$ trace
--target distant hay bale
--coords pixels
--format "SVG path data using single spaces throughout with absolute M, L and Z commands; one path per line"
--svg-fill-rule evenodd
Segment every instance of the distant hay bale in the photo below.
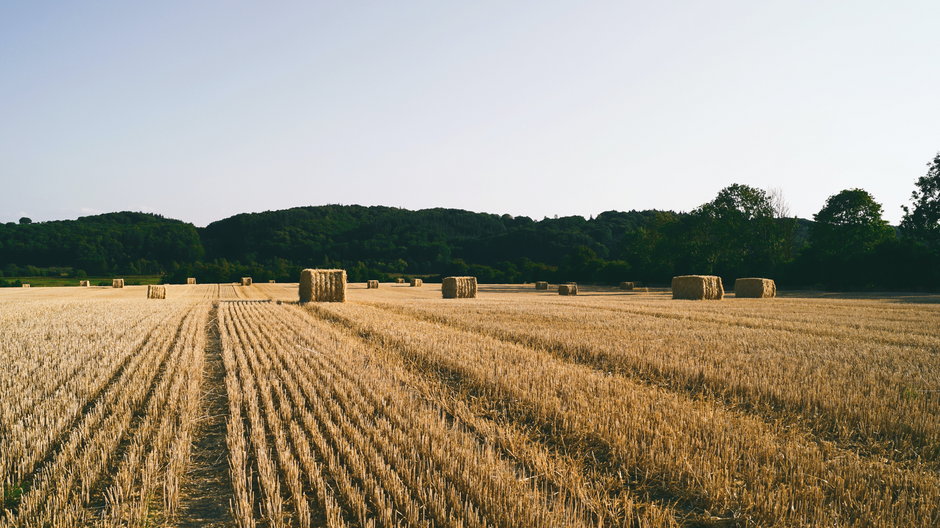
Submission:
M 113 279 L 112 282 L 112 288 L 124 288 L 125 282 L 123 278 L 119 279 Z
M 445 277 L 442 281 L 442 294 L 443 298 L 475 298 L 477 293 L 477 281 L 476 277 L 464 276 L 466 277 Z
M 411 287 L 420 287 L 424 284 L 422 279 L 413 278 L 412 280 L 411 278 L 409 283 Z
M 166 299 L 166 287 L 163 285 L 148 285 L 147 290 L 147 299 Z
M 719 300 L 723 298 L 724 292 L 723 286 L 721 278 L 717 276 L 700 275 L 673 276 L 672 285 L 673 299 L 708 300 Z
M 567 296 L 578 295 L 578 287 L 576 283 L 569 283 L 567 284 L 559 284 L 558 291 L 559 295 Z
M 535 283 L 535 289 L 538 290 L 548 290 L 549 283 L 546 281 L 538 281 L 536 282 Z
M 759 278 L 739 278 L 735 280 L 734 291 L 736 298 L 772 298 L 776 296 L 776 287 L 773 279 Z
M 253 282 L 251 277 L 242 277 L 241 280 L 241 285 L 244 286 L 251 286 Z
M 633 282 L 621 282 L 619 285 L 619 289 L 627 291 L 631 291 L 635 289 L 635 283 Z
M 89 287 L 90 285 L 90 281 L 88 280 L 80 280 L 80 282 L 79 286 L 82 287 Z
M 368 280 L 367 283 L 367 289 L 375 289 L 379 288 L 379 281 L 377 280 Z
M 300 303 L 313 302 L 346 302 L 346 289 L 347 275 L 345 270 L 339 269 L 305 269 L 301 271 L 299 289 Z
M 189 285 L 195 285 L 196 283 L 196 278 L 192 277 L 190 277 L 186 279 L 186 284 Z
M 396 283 L 400 284 L 404 284 L 406 282 L 404 278 L 397 278 L 396 281 Z
M 271 279 L 267 282 L 272 283 L 276 283 L 276 280 L 272 279 Z
M 31 285 L 27 283 L 24 283 L 20 285 L 22 286 L 20 287 L 25 288 L 30 288 L 31 286 Z

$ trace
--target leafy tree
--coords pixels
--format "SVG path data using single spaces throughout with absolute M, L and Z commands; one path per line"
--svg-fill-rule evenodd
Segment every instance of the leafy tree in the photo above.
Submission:
M 30 218 L 26 217 L 21 217 L 19 220 L 19 224 L 21 225 L 25 225 L 32 224 L 32 220 Z
M 913 208 L 902 206 L 905 213 L 900 226 L 902 233 L 935 249 L 940 249 L 940 153 L 938 153 L 932 162 L 928 164 L 928 171 L 926 175 L 919 178 L 916 184 L 916 188 L 912 193 Z
M 823 208 L 814 215 L 815 223 L 812 230 L 812 245 L 824 255 L 833 256 L 853 256 L 872 251 L 876 246 L 894 237 L 892 229 L 882 217 L 883 208 L 867 191 L 857 188 L 845 190 L 828 198 Z

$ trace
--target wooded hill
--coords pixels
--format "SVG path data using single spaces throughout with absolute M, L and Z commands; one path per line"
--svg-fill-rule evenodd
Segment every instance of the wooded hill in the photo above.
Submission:
M 776 217 L 763 190 L 731 185 L 711 201 L 687 214 L 667 211 L 607 211 L 593 218 L 573 217 L 534 219 L 447 209 L 406 210 L 397 208 L 330 205 L 235 215 L 202 228 L 152 214 L 121 212 L 85 217 L 72 221 L 0 224 L 0 266 L 5 277 L 51 274 L 87 275 L 163 273 L 170 282 L 184 282 L 186 276 L 197 276 L 200 282 L 228 282 L 245 275 L 260 280 L 296 281 L 302 267 L 346 267 L 351 281 L 419 274 L 431 279 L 445 275 L 476 275 L 481 282 L 564 281 L 611 284 L 624 280 L 665 285 L 674 274 L 720 274 L 729 281 L 744 276 L 776 277 L 782 288 L 879 289 L 923 290 L 940 288 L 940 249 L 923 240 L 898 234 L 878 216 L 861 223 L 844 221 L 844 210 L 831 222 L 822 210 L 814 221 Z M 865 217 L 852 200 L 844 209 L 856 217 Z

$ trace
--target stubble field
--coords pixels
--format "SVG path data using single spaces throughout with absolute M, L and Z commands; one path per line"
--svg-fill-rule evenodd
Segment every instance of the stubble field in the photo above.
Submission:
M 815 296 L 674 302 L 666 292 L 630 293 L 589 289 L 572 298 L 517 285 L 483 285 L 477 299 L 441 299 L 439 284 L 419 288 L 383 283 L 378 290 L 350 284 L 348 303 L 296 304 L 296 284 L 168 286 L 167 300 L 145 300 L 145 287 L 7 289 L 0 292 L 0 475 L 4 493 L 0 526 L 328 526 L 332 527 L 791 526 L 940 526 L 940 299 L 931 296 L 852 299 Z

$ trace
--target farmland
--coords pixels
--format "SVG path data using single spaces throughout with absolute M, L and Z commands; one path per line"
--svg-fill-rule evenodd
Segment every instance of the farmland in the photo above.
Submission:
M 521 526 L 940 526 L 940 298 L 930 296 L 839 298 L 810 294 L 772 299 L 672 300 L 666 291 L 626 292 L 587 288 L 570 297 L 524 285 L 481 285 L 477 299 L 441 299 L 440 285 L 350 284 L 346 303 L 297 303 L 297 284 L 251 284 L 168 285 L 166 301 L 145 299 L 146 286 L 0 290 L 0 478 L 5 492 L 0 526 L 213 526 L 266 527 Z

